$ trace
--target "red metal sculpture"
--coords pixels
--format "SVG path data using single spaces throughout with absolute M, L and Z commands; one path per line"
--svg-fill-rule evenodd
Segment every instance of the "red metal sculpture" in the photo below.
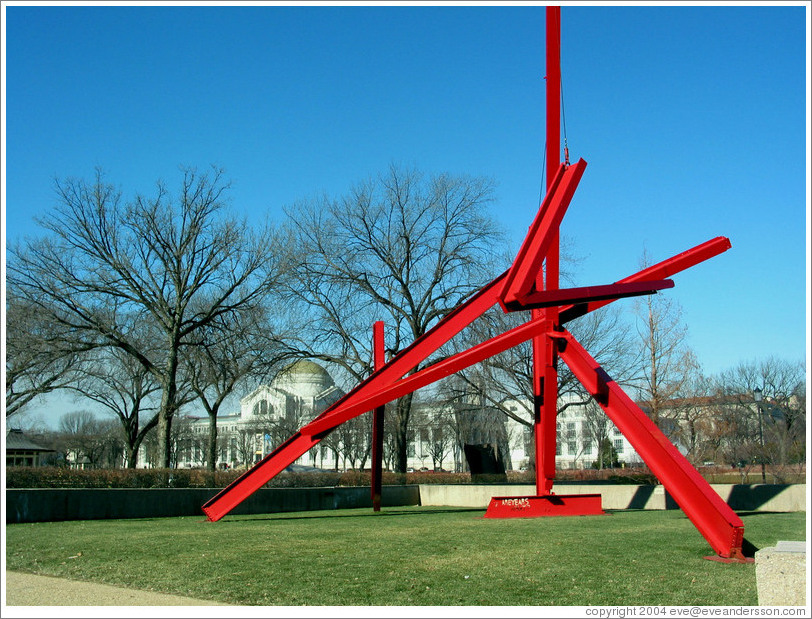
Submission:
M 338 425 L 361 414 L 374 411 L 372 496 L 375 510 L 380 509 L 380 479 L 383 405 L 530 339 L 533 345 L 534 428 L 536 456 L 536 496 L 492 498 L 485 518 L 603 514 L 600 495 L 556 495 L 552 492 L 555 470 L 557 395 L 558 388 L 557 359 L 561 359 L 600 405 L 712 547 L 717 560 L 733 562 L 749 561 L 742 552 L 744 523 L 637 406 L 562 325 L 622 297 L 653 293 L 673 286 L 671 276 L 731 248 L 729 240 L 721 236 L 609 285 L 567 289 L 559 289 L 559 227 L 587 164 L 583 159 L 570 166 L 567 153 L 560 163 L 560 7 L 547 7 L 547 193 L 510 269 L 492 281 L 391 360 L 383 363 L 383 324 L 377 322 L 374 330 L 375 372 L 203 506 L 210 521 L 217 521 L 317 443 Z M 504 311 L 531 311 L 530 321 L 404 378 L 412 369 L 498 302 Z

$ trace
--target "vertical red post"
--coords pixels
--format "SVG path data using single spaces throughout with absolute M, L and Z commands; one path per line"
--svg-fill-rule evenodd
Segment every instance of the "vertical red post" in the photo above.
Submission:
M 533 339 L 534 436 L 536 453 L 536 492 L 538 496 L 551 494 L 555 476 L 557 393 L 556 351 L 552 342 L 548 337 L 541 336 Z M 560 163 L 560 7 L 548 6 L 546 10 L 546 116 L 547 130 L 546 153 L 546 170 L 547 188 L 548 192 Z M 537 281 L 537 290 L 554 290 L 559 288 L 559 235 L 557 231 L 545 260 L 545 274 L 539 274 Z M 552 307 L 542 310 L 533 310 L 532 314 L 534 318 L 544 317 L 550 330 L 558 323 L 558 307 Z
M 546 68 L 547 72 L 546 87 L 546 129 L 547 133 L 546 146 L 546 168 L 547 190 L 549 190 L 561 161 L 561 137 L 560 133 L 561 103 L 560 36 L 561 12 L 560 7 L 549 5 L 546 9 Z M 559 285 L 559 237 L 558 232 L 547 256 L 546 272 L 547 276 L 547 284 L 546 289 L 557 289 Z M 550 308 L 557 314 L 557 308 Z
M 382 462 L 384 427 L 384 405 L 373 410 L 372 445 L 371 478 L 371 494 L 374 512 L 380 511 L 381 505 L 382 483 Z M 373 326 L 373 361 L 375 370 L 382 368 L 385 364 L 384 329 L 384 321 L 376 321 Z

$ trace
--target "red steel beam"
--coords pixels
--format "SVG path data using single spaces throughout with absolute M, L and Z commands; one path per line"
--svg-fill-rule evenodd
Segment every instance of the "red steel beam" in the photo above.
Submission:
M 538 336 L 533 339 L 532 351 L 533 361 L 534 426 L 536 489 L 536 496 L 551 495 L 556 472 L 555 459 L 557 448 L 557 437 L 556 424 L 557 414 L 558 380 L 556 351 L 548 337 Z M 548 308 L 544 310 L 532 310 L 531 315 L 538 320 L 543 320 L 547 331 L 555 329 L 556 322 L 550 318 L 549 312 L 558 308 Z
M 662 280 L 722 253 L 731 248 L 731 243 L 728 238 L 720 236 L 712 239 L 616 282 L 617 284 L 621 284 L 651 280 Z M 577 304 L 560 309 L 560 322 L 564 323 L 604 306 L 614 301 L 614 299 L 599 301 L 592 301 L 585 304 Z
M 615 425 L 627 439 L 694 525 L 720 557 L 741 561 L 745 560 L 742 550 L 744 525 L 742 521 L 640 408 L 623 391 L 575 339 L 568 331 L 555 331 L 548 335 L 558 342 L 558 354 L 602 408 Z
M 371 444 L 371 495 L 374 512 L 379 512 L 381 507 L 382 483 L 382 465 L 384 430 L 384 407 L 380 406 L 373 411 L 372 437 Z M 373 358 L 375 370 L 380 370 L 385 364 L 384 329 L 384 321 L 375 321 L 373 328 Z
M 298 432 L 253 467 L 244 473 L 231 484 L 205 503 L 202 508 L 209 521 L 218 521 L 272 478 L 281 472 L 320 441 L 311 436 L 305 436 Z
M 560 63 L 561 49 L 561 6 L 548 6 L 545 11 L 546 67 L 546 140 L 547 190 L 550 190 L 552 179 L 562 161 L 561 150 L 561 67 Z M 549 290 L 558 288 L 560 251 L 559 234 L 559 225 L 556 224 L 549 250 L 546 254 L 546 284 L 543 289 Z M 565 159 L 565 165 L 569 165 L 568 155 Z M 555 319 L 549 312 L 548 318 Z
M 535 337 L 532 342 L 533 382 L 532 389 L 534 397 L 533 401 L 536 485 L 536 496 L 551 495 L 555 476 L 555 456 L 557 449 L 556 419 L 557 415 L 558 381 L 556 351 L 547 337 Z M 549 5 L 546 9 L 546 127 L 547 193 L 553 193 L 553 176 L 561 164 L 561 120 L 560 7 Z M 541 258 L 536 256 L 534 262 L 538 264 L 539 270 L 535 277 L 535 290 L 549 292 L 559 289 L 560 237 L 560 220 L 548 217 L 549 223 L 542 223 L 543 234 L 550 237 L 549 248 L 538 246 L 537 251 L 544 257 L 544 273 L 540 270 Z M 552 306 L 543 310 L 537 309 L 530 311 L 534 318 L 545 318 L 548 328 L 553 329 L 558 323 L 558 307 Z M 531 292 L 530 280 L 522 289 L 522 297 Z M 562 215 L 572 196 L 571 192 L 565 199 Z M 562 165 L 569 166 L 568 156 Z M 570 190 L 574 193 L 577 179 Z M 527 269 L 534 268 L 532 264 L 528 264 Z M 584 172 L 582 167 L 577 178 Z M 585 164 L 582 159 L 579 164 Z
M 663 289 L 674 287 L 673 280 L 650 281 L 634 282 L 551 290 L 546 290 L 528 294 L 521 301 L 507 305 L 508 311 L 517 311 L 565 305 L 572 303 L 586 303 L 605 299 L 614 300 L 621 298 L 651 294 Z
M 365 398 L 402 377 L 486 311 L 497 303 L 507 272 L 505 272 L 480 290 L 468 300 L 456 308 L 441 320 L 429 331 L 414 342 L 319 416 L 316 420 L 323 418 L 339 407 L 359 401 Z M 211 521 L 219 520 L 285 468 L 319 442 L 322 436 L 306 436 L 298 432 L 203 505 L 203 510 Z
M 519 301 L 524 295 L 532 291 L 544 260 L 558 234 L 560 224 L 586 167 L 586 162 L 582 159 L 569 167 L 560 165 L 553 183 L 548 191 L 523 243 L 509 271 L 502 294 L 502 304 Z

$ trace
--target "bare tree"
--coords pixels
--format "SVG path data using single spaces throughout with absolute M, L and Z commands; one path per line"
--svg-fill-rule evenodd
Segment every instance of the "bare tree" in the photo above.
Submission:
M 602 469 L 607 461 L 611 462 L 611 454 L 606 453 L 611 446 L 610 434 L 611 426 L 606 415 L 597 403 L 592 399 L 584 408 L 583 432 L 582 440 L 596 447 L 597 464 L 597 468 Z
M 686 344 L 687 328 L 682 319 L 682 310 L 678 302 L 666 294 L 656 294 L 643 297 L 636 302 L 637 326 L 640 347 L 639 368 L 640 383 L 639 396 L 644 403 L 643 407 L 654 423 L 660 425 L 660 417 L 668 406 L 669 401 L 674 399 L 688 379 L 695 357 Z M 641 262 L 641 269 L 650 266 L 648 254 L 644 252 Z
M 444 385 L 446 397 L 464 399 L 468 393 L 477 395 L 510 418 L 528 428 L 533 428 L 533 373 L 531 345 L 528 341 L 458 373 L 462 381 L 447 381 Z M 635 373 L 633 347 L 629 324 L 624 321 L 621 307 L 607 306 L 577 319 L 566 326 L 573 334 L 609 372 L 619 384 L 628 384 Z M 452 343 L 459 347 L 468 347 L 508 330 L 530 317 L 527 312 L 505 314 L 497 310 L 489 313 L 474 324 Z M 592 398 L 564 364 L 558 364 L 559 382 L 559 413 L 571 407 L 586 406 Z
M 199 448 L 198 438 L 195 434 L 193 426 L 194 419 L 180 414 L 172 426 L 170 440 L 170 464 L 169 468 L 177 469 L 186 466 L 193 466 L 197 460 L 195 452 L 195 448 Z M 172 484 L 172 477 L 170 476 L 167 481 Z
M 421 438 L 425 452 L 431 457 L 433 470 L 440 470 L 448 457 L 453 454 L 457 436 L 456 427 L 456 414 L 453 406 L 439 405 L 436 401 L 427 403 L 419 408 L 419 418 L 418 425 L 423 436 Z
M 240 459 L 240 464 L 247 468 L 253 465 L 256 459 L 256 451 L 262 447 L 258 442 L 258 437 L 263 438 L 252 426 L 238 427 L 231 435 L 232 445 Z
M 727 424 L 737 430 L 729 435 L 732 440 L 730 447 L 740 461 L 755 461 L 762 467 L 762 481 L 766 482 L 765 464 L 786 465 L 792 459 L 805 461 L 806 401 L 806 370 L 804 362 L 794 362 L 770 357 L 759 361 L 743 362 L 731 369 L 721 373 L 718 378 L 721 395 L 726 401 L 725 412 Z M 757 402 L 756 389 L 760 392 L 762 402 Z
M 137 359 L 162 387 L 157 426 L 158 435 L 157 458 L 160 466 L 170 466 L 171 421 L 180 406 L 178 390 L 182 348 L 198 342 L 198 332 L 218 318 L 256 304 L 268 294 L 278 274 L 273 270 L 279 262 L 271 259 L 278 246 L 269 230 L 255 236 L 244 223 L 225 216 L 226 184 L 221 170 L 213 169 L 210 175 L 186 169 L 177 196 L 172 196 L 161 182 L 154 197 L 139 195 L 125 204 L 119 191 L 105 181 L 100 170 L 92 183 L 72 179 L 56 182 L 58 206 L 39 223 L 50 235 L 15 247 L 10 253 L 7 277 L 29 304 L 36 307 L 47 322 L 59 325 L 85 346 L 106 346 L 118 348 Z M 140 331 L 134 325 L 148 320 L 161 338 L 145 349 L 134 335 Z
M 71 385 L 76 377 L 81 349 L 67 344 L 66 331 L 46 319 L 35 304 L 27 302 L 8 286 L 6 301 L 6 338 L 5 343 L 6 417 L 10 416 L 24 409 L 34 398 Z
M 703 373 L 697 360 L 691 355 L 688 364 L 688 374 L 675 398 L 669 403 L 668 408 L 664 413 L 672 423 L 673 433 L 670 437 L 674 443 L 681 447 L 687 457 L 695 466 L 709 460 L 716 460 L 718 448 L 717 436 L 715 430 L 715 404 L 720 403 L 714 396 L 716 388 L 714 381 Z
M 344 469 L 348 462 L 351 469 L 362 469 L 371 452 L 372 417 L 368 413 L 350 420 L 339 426 L 331 436 L 335 436 L 338 440 L 337 447 L 344 463 Z
M 136 468 L 139 449 L 146 435 L 157 425 L 158 417 L 157 408 L 151 397 L 159 390 L 159 386 L 149 371 L 132 356 L 117 348 L 102 348 L 85 355 L 86 359 L 75 380 L 69 384 L 67 388 L 101 405 L 116 415 L 121 424 L 126 445 L 126 459 L 128 468 Z
M 303 202 L 288 211 L 295 246 L 300 252 L 296 278 L 292 278 L 289 296 L 297 305 L 297 315 L 301 325 L 300 355 L 342 365 L 355 383 L 372 373 L 370 333 L 374 320 L 383 318 L 387 326 L 387 349 L 395 353 L 423 335 L 434 323 L 494 276 L 489 263 L 498 235 L 496 225 L 485 214 L 484 207 L 492 198 L 492 185 L 484 179 L 443 175 L 427 178 L 414 170 L 403 170 L 392 166 L 385 174 L 351 189 L 346 195 L 336 199 L 325 198 Z M 393 408 L 398 430 L 394 433 L 397 471 L 405 472 L 407 455 L 407 437 L 412 397 L 404 396 Z
M 205 460 L 210 471 L 216 470 L 218 449 L 217 417 L 222 405 L 240 383 L 250 377 L 267 375 L 287 354 L 281 347 L 277 338 L 273 335 L 269 321 L 265 320 L 268 310 L 258 305 L 242 311 L 218 316 L 199 330 L 197 345 L 184 348 L 185 368 L 189 375 L 191 388 L 204 407 L 209 418 L 208 437 Z
M 116 428 L 114 419 L 101 419 L 91 412 L 86 410 L 78 410 L 64 414 L 60 419 L 59 426 L 59 442 L 66 453 L 71 453 L 75 459 L 74 463 L 83 463 L 88 466 L 96 468 L 104 464 L 108 466 L 114 465 L 120 450 L 120 431 Z

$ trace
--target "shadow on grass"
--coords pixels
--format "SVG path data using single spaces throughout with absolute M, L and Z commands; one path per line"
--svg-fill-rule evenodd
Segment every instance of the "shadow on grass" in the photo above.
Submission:
M 785 514 L 790 512 L 770 511 L 738 511 L 734 512 L 741 517 L 745 517 L 760 516 Z
M 746 538 L 743 538 L 742 543 L 742 553 L 745 557 L 750 558 L 754 558 L 756 552 L 760 549 L 752 543 Z
M 233 515 L 218 522 L 227 522 L 231 523 L 253 521 L 299 520 L 312 519 L 359 518 L 402 516 L 423 516 L 429 514 L 456 513 L 484 513 L 484 509 L 460 507 L 458 508 L 450 508 L 419 510 L 389 510 L 377 512 L 349 513 L 340 513 L 346 510 L 326 511 L 321 511 L 317 513 L 287 512 L 282 512 L 274 514 L 258 515 Z

